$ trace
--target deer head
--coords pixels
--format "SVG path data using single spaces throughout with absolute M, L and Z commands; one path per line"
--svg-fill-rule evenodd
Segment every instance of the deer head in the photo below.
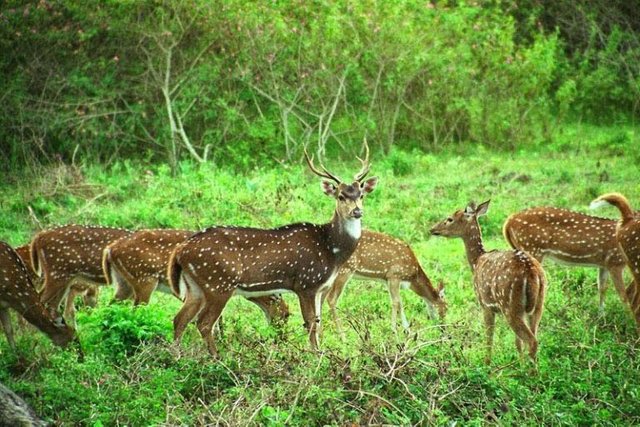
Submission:
M 478 228 L 477 218 L 487 213 L 490 200 L 488 200 L 477 206 L 474 202 L 470 202 L 468 206 L 465 209 L 456 211 L 453 215 L 447 218 L 434 226 L 430 231 L 432 235 L 448 237 L 465 237 L 474 229 Z
M 365 148 L 365 160 L 358 158 L 362 165 L 361 169 L 358 173 L 354 175 L 354 180 L 351 184 L 347 184 L 340 178 L 326 169 L 324 165 L 320 164 L 321 170 L 317 169 L 305 148 L 305 158 L 312 172 L 324 179 L 321 184 L 323 192 L 327 195 L 336 199 L 336 213 L 341 220 L 360 219 L 363 214 L 363 198 L 374 190 L 379 178 L 373 177 L 365 180 L 366 175 L 368 174 L 370 169 L 368 145 L 365 138 L 364 144 Z

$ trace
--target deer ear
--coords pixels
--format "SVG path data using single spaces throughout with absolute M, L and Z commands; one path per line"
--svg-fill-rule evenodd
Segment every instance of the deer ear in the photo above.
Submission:
M 321 186 L 324 193 L 329 196 L 335 197 L 337 189 L 335 185 L 328 181 L 323 180 L 321 183 Z
M 470 202 L 466 208 L 464 210 L 464 215 L 468 217 L 470 217 L 474 215 L 476 211 L 476 205 L 474 202 Z
M 476 210 L 476 216 L 481 216 L 486 214 L 487 213 L 490 201 L 491 200 L 487 200 L 479 205 Z
M 440 299 L 444 298 L 445 294 L 444 283 L 442 282 L 440 282 L 438 288 L 438 294 Z
M 54 326 L 58 328 L 61 328 L 66 326 L 66 323 L 63 317 L 61 316 L 59 316 L 55 318 L 53 322 L 54 322 Z
M 365 182 L 360 184 L 362 192 L 366 194 L 370 193 L 374 190 L 376 186 L 378 181 L 378 177 L 372 177 L 368 179 Z

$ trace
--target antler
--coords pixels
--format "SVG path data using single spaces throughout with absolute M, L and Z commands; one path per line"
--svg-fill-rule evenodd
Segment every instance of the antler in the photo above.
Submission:
M 365 136 L 364 140 L 365 154 L 365 158 L 364 160 L 357 156 L 356 157 L 362 164 L 361 170 L 354 176 L 354 180 L 359 182 L 362 181 L 369 172 L 370 168 L 369 159 L 369 149 L 367 141 Z
M 305 147 L 304 152 L 306 160 L 312 172 L 321 177 L 329 179 L 334 181 L 338 184 L 342 183 L 341 179 L 335 175 L 329 172 L 321 162 L 320 165 L 323 171 L 324 172 L 320 171 L 314 166 L 313 161 L 309 156 L 306 148 Z

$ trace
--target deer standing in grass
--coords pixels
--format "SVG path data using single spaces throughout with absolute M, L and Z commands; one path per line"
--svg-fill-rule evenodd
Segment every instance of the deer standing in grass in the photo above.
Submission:
M 509 325 L 516 335 L 516 347 L 522 354 L 522 341 L 527 344 L 531 358 L 535 363 L 538 345 L 537 332 L 543 309 L 546 283 L 544 272 L 541 265 L 534 257 L 520 250 L 500 251 L 485 251 L 478 219 L 488 211 L 489 200 L 477 206 L 473 202 L 463 210 L 459 210 L 449 217 L 432 228 L 431 234 L 440 236 L 461 238 L 465 246 L 467 258 L 473 273 L 474 289 L 483 311 L 486 330 L 487 353 L 486 362 L 490 363 L 495 323 L 495 313 L 503 313 Z
M 56 308 L 60 305 L 61 301 L 66 300 L 71 286 L 77 283 L 101 286 L 106 284 L 102 266 L 102 256 L 104 248 L 112 242 L 133 232 L 123 229 L 93 226 L 67 225 L 38 233 L 31 243 L 31 254 L 33 269 L 44 281 L 41 300 L 45 305 Z M 71 323 L 75 323 L 75 310 L 72 310 L 72 317 L 67 319 Z
M 622 194 L 616 193 L 610 193 L 601 196 L 591 203 L 591 208 L 596 208 L 606 203 L 608 203 L 618 208 L 621 214 L 621 220 L 617 223 L 616 232 L 616 239 L 634 280 L 626 289 L 626 297 L 637 324 L 640 326 L 640 214 L 634 213 L 628 201 Z
M 446 304 L 444 300 L 444 289 L 442 284 L 435 290 L 409 245 L 398 239 L 385 234 L 371 231 L 363 230 L 359 243 L 354 253 L 340 269 L 333 285 L 327 294 L 326 298 L 333 320 L 342 335 L 342 328 L 336 310 L 336 306 L 346 284 L 352 276 L 382 280 L 386 282 L 392 304 L 391 323 L 395 331 L 399 312 L 404 330 L 409 329 L 409 323 L 405 315 L 400 295 L 400 288 L 409 288 L 425 301 L 432 316 L 434 305 L 438 307 L 440 318 L 444 318 L 446 311 Z
M 184 329 L 191 320 L 198 316 L 197 327 L 212 355 L 217 356 L 217 351 L 212 331 L 215 324 L 228 301 L 234 294 L 252 297 L 292 291 L 298 296 L 304 321 L 312 348 L 317 349 L 321 315 L 321 306 L 323 295 L 332 285 L 340 268 L 353 253 L 361 236 L 361 218 L 363 214 L 363 197 L 375 189 L 377 178 L 364 179 L 369 171 L 368 147 L 365 142 L 366 155 L 361 168 L 349 185 L 323 167 L 319 171 L 305 152 L 306 160 L 313 173 L 325 179 L 322 183 L 323 192 L 337 201 L 332 221 L 322 225 L 304 223 L 292 224 L 274 229 L 266 229 L 231 227 L 213 227 L 196 234 L 177 247 L 170 260 L 168 275 L 173 291 L 184 300 L 184 305 L 174 319 L 174 341 L 179 345 Z
M 15 341 L 8 308 L 11 308 L 44 333 L 57 345 L 64 347 L 75 338 L 75 331 L 64 323 L 64 319 L 53 311 L 47 310 L 40 301 L 39 296 L 30 278 L 29 272 L 18 254 L 6 243 L 0 241 L 0 319 L 10 346 L 15 349 Z
M 194 233 L 193 231 L 165 229 L 141 230 L 117 240 L 106 247 L 103 253 L 102 265 L 107 284 L 115 283 L 116 289 L 114 300 L 121 301 L 134 297 L 134 305 L 147 304 L 154 290 L 171 293 L 168 283 L 167 274 L 167 266 L 171 254 L 178 244 L 183 242 Z M 287 319 L 289 312 L 286 303 L 279 294 L 270 296 L 261 296 L 248 299 L 263 310 L 268 321 Z
M 75 281 L 70 287 L 64 310 L 64 317 L 67 319 L 73 319 L 75 315 L 75 311 L 74 302 L 77 296 L 82 296 L 83 301 L 85 306 L 90 307 L 96 307 L 99 295 L 99 287 L 86 283 L 82 283 Z M 26 244 L 15 249 L 27 268 L 30 279 L 38 292 L 42 292 L 43 280 L 36 273 L 33 267 L 31 253 L 30 244 Z
M 610 276 L 623 303 L 627 304 L 623 274 L 625 262 L 616 240 L 616 221 L 552 207 L 535 207 L 511 215 L 504 224 L 503 233 L 506 240 L 515 249 L 519 249 L 527 252 L 541 262 L 546 256 L 558 262 L 581 266 L 595 266 L 599 268 L 598 282 L 599 298 L 599 309 L 603 313 L 607 281 Z

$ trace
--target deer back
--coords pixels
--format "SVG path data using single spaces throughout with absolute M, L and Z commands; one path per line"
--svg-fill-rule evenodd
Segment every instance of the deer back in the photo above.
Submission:
M 171 253 L 175 250 L 176 246 L 185 241 L 194 231 L 166 229 L 158 229 L 156 230 L 141 230 L 117 240 L 107 246 L 103 255 L 104 271 L 108 276 L 110 269 L 108 264 L 115 264 L 117 268 L 123 269 L 130 275 L 137 278 L 152 277 L 166 282 L 167 266 Z
M 577 264 L 604 265 L 623 265 L 624 262 L 615 238 L 616 221 L 609 219 L 592 216 L 559 208 L 541 207 L 524 210 L 510 216 L 504 224 L 503 233 L 506 239 L 513 248 L 525 250 L 537 258 L 548 256 L 563 262 Z
M 95 226 L 67 225 L 38 233 L 31 243 L 31 254 L 35 271 L 41 270 L 58 279 L 70 279 L 79 275 L 84 278 L 100 284 L 104 284 L 104 276 L 102 268 L 102 255 L 106 246 L 118 239 L 131 234 L 130 230 Z

